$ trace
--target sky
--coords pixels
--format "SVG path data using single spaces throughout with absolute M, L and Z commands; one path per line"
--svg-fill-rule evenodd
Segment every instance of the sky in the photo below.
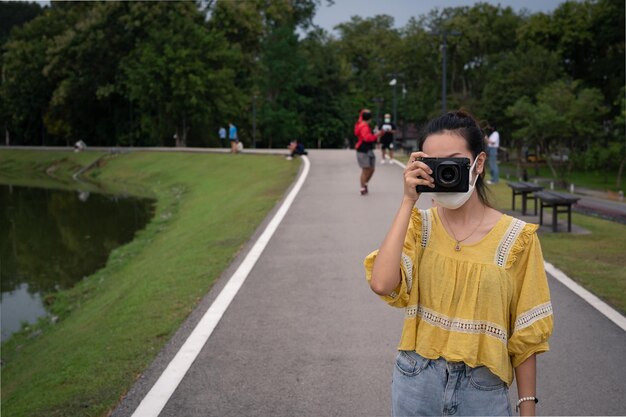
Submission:
M 334 0 L 334 5 L 328 7 L 326 0 L 322 0 L 322 4 L 317 10 L 314 23 L 330 32 L 336 34 L 333 29 L 337 24 L 349 21 L 351 16 L 358 15 L 365 18 L 386 13 L 394 18 L 396 28 L 400 28 L 406 25 L 410 17 L 417 17 L 424 14 L 437 7 L 439 8 L 465 6 L 471 6 L 478 2 L 470 0 Z M 509 6 L 518 11 L 525 8 L 532 13 L 539 12 L 550 13 L 565 0 L 503 0 L 497 1 L 483 0 L 481 1 L 495 5 L 499 4 L 504 7 Z

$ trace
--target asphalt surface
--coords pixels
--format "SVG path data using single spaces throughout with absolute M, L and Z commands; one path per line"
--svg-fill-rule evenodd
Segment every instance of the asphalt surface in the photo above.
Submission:
M 396 165 L 378 165 L 367 196 L 359 196 L 358 170 L 354 150 L 310 151 L 311 171 L 294 203 L 204 348 L 161 413 L 161 417 L 232 416 L 390 416 L 390 382 L 404 311 L 388 307 L 370 291 L 364 277 L 363 258 L 380 244 L 400 203 L 402 195 L 402 169 Z M 555 312 L 555 330 L 551 342 L 551 351 L 538 357 L 538 413 L 545 415 L 626 415 L 626 333 L 557 281 L 549 278 Z M 113 413 L 113 417 L 130 416 L 246 253 L 248 245 L 135 385 Z M 511 399 L 518 398 L 512 388 Z
M 590 196 L 583 196 L 579 202 L 573 206 L 573 210 L 587 214 L 595 215 L 601 217 L 621 223 L 626 224 L 626 202 L 609 200 Z

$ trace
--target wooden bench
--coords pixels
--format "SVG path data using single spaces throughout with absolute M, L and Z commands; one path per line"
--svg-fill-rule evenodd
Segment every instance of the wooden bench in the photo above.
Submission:
M 542 191 L 543 187 L 533 183 L 527 182 L 510 182 L 507 184 L 512 190 L 512 210 L 515 211 L 515 204 L 516 196 L 519 195 L 521 196 L 522 209 L 522 215 L 526 215 L 527 207 L 527 200 L 534 200 L 534 214 L 537 215 L 537 202 L 536 197 L 531 193 Z
M 539 221 L 540 225 L 543 225 L 543 211 L 544 207 L 552 207 L 552 231 L 557 233 L 557 213 L 568 213 L 568 232 L 571 232 L 571 210 L 572 204 L 575 204 L 580 198 L 572 194 L 550 191 L 540 191 L 534 193 L 535 198 L 540 199 L 540 210 Z

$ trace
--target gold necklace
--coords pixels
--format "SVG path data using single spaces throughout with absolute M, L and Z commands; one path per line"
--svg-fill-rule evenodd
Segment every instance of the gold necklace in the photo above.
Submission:
M 445 208 L 442 207 L 442 216 L 445 222 L 453 236 L 456 243 L 455 247 L 455 251 L 460 251 L 461 249 L 460 243 L 466 240 L 475 233 L 482 223 L 484 219 L 486 209 L 483 205 L 483 212 L 481 220 L 471 233 L 469 235 L 462 239 L 457 239 L 455 234 L 453 230 L 448 222 L 446 217 L 445 214 Z

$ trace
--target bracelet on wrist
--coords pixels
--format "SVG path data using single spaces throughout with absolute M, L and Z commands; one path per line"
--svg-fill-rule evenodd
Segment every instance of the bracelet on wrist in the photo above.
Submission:
M 539 402 L 538 398 L 537 398 L 533 396 L 526 396 L 528 397 L 523 397 L 518 400 L 516 406 L 516 412 L 519 412 L 519 408 L 521 404 L 522 403 L 526 401 L 534 401 L 535 405 L 536 404 Z

